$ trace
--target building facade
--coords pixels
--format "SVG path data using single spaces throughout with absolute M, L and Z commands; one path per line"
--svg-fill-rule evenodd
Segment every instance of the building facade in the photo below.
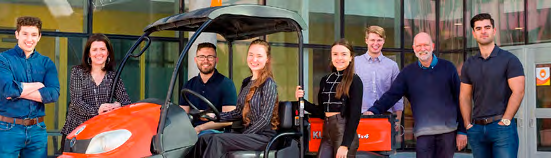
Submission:
M 313 101 L 318 89 L 318 84 L 321 77 L 328 72 L 330 46 L 336 39 L 345 38 L 354 44 L 356 54 L 361 55 L 367 51 L 364 30 L 367 26 L 378 25 L 385 29 L 387 37 L 383 50 L 384 55 L 396 61 L 401 68 L 417 60 L 412 49 L 414 35 L 421 31 L 429 33 L 436 45 L 437 56 L 448 60 L 460 67 L 465 59 L 477 52 L 477 43 L 473 38 L 469 22 L 471 17 L 479 13 L 489 13 L 494 17 L 497 31 L 496 40 L 497 45 L 516 54 L 524 65 L 526 77 L 526 95 L 516 116 L 518 124 L 520 143 L 520 157 L 551 157 L 551 87 L 548 82 L 551 63 L 551 0 L 355 0 L 222 0 L 222 5 L 241 4 L 259 4 L 284 8 L 298 12 L 308 24 L 308 30 L 304 31 L 305 41 L 305 70 L 307 98 Z M 93 33 L 103 33 L 109 36 L 114 46 L 117 63 L 142 33 L 145 26 L 163 17 L 188 11 L 200 0 L 59 0 L 53 1 L 31 0 L 0 0 L 0 52 L 14 47 L 17 42 L 14 35 L 16 18 L 20 16 L 37 16 L 43 20 L 43 34 L 36 50 L 52 59 L 58 68 L 61 91 L 59 101 L 46 107 L 46 120 L 49 136 L 49 155 L 55 155 L 61 138 L 59 132 L 65 121 L 66 112 L 70 101 L 68 88 L 71 67 L 79 64 L 87 37 Z M 133 102 L 147 98 L 164 98 L 168 89 L 169 80 L 177 58 L 187 41 L 188 33 L 169 31 L 155 33 L 152 44 L 142 57 L 129 60 L 122 75 L 126 88 Z M 281 100 L 294 100 L 294 92 L 298 76 L 297 41 L 295 33 L 279 33 L 261 37 L 268 40 L 272 45 L 274 74 Z M 234 83 L 239 87 L 242 79 L 250 75 L 245 60 L 248 41 L 238 41 L 234 43 L 233 76 Z M 412 131 L 414 123 L 407 101 L 403 121 L 404 131 L 397 144 L 399 151 L 414 151 L 415 141 Z M 220 61 L 217 68 L 222 74 L 229 74 L 227 42 L 221 37 L 216 37 Z M 187 63 L 180 69 L 181 73 L 176 90 L 188 79 Z M 171 99 L 177 102 L 177 91 Z M 471 152 L 468 149 L 460 152 Z

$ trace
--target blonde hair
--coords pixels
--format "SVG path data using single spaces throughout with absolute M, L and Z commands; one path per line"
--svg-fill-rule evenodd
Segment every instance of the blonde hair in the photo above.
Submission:
M 370 26 L 365 29 L 365 37 L 367 40 L 369 33 L 373 33 L 378 35 L 384 39 L 386 39 L 385 31 L 382 27 L 378 26 Z

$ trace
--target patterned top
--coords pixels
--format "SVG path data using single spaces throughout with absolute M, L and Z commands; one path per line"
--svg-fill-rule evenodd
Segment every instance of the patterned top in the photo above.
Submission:
M 97 115 L 100 105 L 109 101 L 109 95 L 112 84 L 116 74 L 114 71 L 108 71 L 105 75 L 100 85 L 96 85 L 90 73 L 88 73 L 80 66 L 76 66 L 71 69 L 70 84 L 70 93 L 71 101 L 66 122 L 61 132 L 63 134 L 68 134 L 78 126 L 89 119 Z M 119 79 L 114 95 L 115 99 L 123 105 L 127 105 L 131 103 L 128 95 L 125 90 L 124 85 L 121 79 Z
M 337 87 L 341 82 L 343 78 L 343 71 L 338 71 L 334 70 L 332 73 L 323 77 L 320 82 L 320 90 L 318 93 L 318 103 L 322 103 L 320 105 L 316 105 L 306 100 L 305 101 L 305 110 L 312 114 L 311 117 L 316 117 L 325 118 L 325 112 L 339 112 L 346 120 L 345 128 L 342 141 L 341 146 L 345 146 L 350 147 L 351 144 L 356 134 L 355 135 L 360 119 L 361 113 L 360 113 L 362 101 L 363 89 L 363 83 L 358 75 L 354 74 L 352 82 L 349 89 L 349 96 L 341 96 L 341 99 L 336 99 L 336 91 Z
M 343 106 L 343 102 L 342 99 L 336 99 L 336 95 L 337 87 L 342 80 L 343 76 L 343 71 L 338 71 L 330 74 L 325 80 L 325 84 L 323 84 L 323 87 L 320 85 L 321 90 L 318 95 L 319 101 L 321 101 L 324 107 L 324 112 L 341 112 L 341 106 Z
M 250 122 L 249 126 L 245 127 L 243 134 L 248 134 L 255 133 L 253 134 L 275 135 L 275 131 L 271 129 L 271 122 L 272 114 L 274 107 L 276 103 L 277 94 L 277 86 L 275 82 L 272 78 L 268 78 L 254 93 L 251 99 L 250 104 L 250 111 L 248 115 L 250 118 Z M 236 108 L 235 110 L 228 112 L 222 112 L 220 118 L 221 122 L 237 120 L 242 118 L 242 111 L 244 107 L 245 100 L 250 88 L 254 82 L 252 79 L 245 87 L 243 87 L 238 96 Z

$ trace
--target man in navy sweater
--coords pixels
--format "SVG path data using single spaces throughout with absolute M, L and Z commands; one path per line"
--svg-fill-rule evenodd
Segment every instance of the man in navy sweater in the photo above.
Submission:
M 455 151 L 455 145 L 460 150 L 466 146 L 467 138 L 461 115 L 459 108 L 459 94 L 460 80 L 455 66 L 450 62 L 446 60 L 438 58 L 433 54 L 434 45 L 429 34 L 422 32 L 415 36 L 413 46 L 415 53 L 419 61 L 406 66 L 399 74 L 389 90 L 380 97 L 369 110 L 371 112 L 375 114 L 380 114 L 386 111 L 404 96 L 411 102 L 412 111 L 415 122 L 414 133 L 417 139 L 416 152 L 416 157 L 421 158 L 452 158 Z

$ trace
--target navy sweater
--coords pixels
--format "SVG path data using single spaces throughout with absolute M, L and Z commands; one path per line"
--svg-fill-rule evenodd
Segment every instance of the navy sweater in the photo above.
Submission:
M 402 70 L 392 84 L 390 89 L 379 98 L 369 110 L 376 114 L 379 114 L 386 111 L 390 108 L 404 95 L 410 101 L 413 115 L 415 122 L 414 133 L 416 137 L 424 135 L 431 135 L 447 133 L 457 130 L 461 132 L 465 133 L 465 129 L 459 108 L 459 94 L 460 80 L 455 66 L 450 62 L 444 59 L 438 58 L 438 62 L 434 67 L 426 69 L 421 68 L 417 62 L 409 65 Z

